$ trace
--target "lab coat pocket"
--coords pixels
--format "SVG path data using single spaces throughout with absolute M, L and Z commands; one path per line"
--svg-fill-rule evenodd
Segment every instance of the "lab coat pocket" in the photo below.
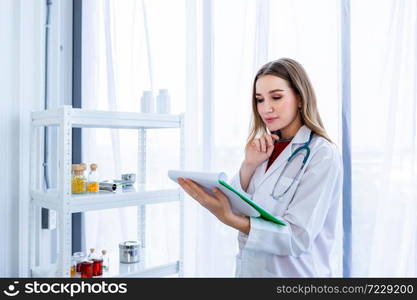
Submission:
M 275 275 L 269 271 L 269 269 L 267 266 L 267 261 L 268 256 L 265 252 L 259 251 L 254 250 L 244 249 L 241 254 L 242 254 L 240 264 L 239 277 L 253 277 L 257 278 L 266 277 L 275 277 Z

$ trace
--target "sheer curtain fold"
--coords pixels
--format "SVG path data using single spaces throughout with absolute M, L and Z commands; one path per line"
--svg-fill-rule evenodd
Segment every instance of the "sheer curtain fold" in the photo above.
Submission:
M 378 194 L 379 202 L 376 208 L 376 214 L 374 230 L 372 238 L 371 259 L 369 263 L 369 276 L 394 276 L 407 277 L 416 275 L 416 265 L 417 207 L 416 190 L 414 182 L 417 174 L 415 166 L 417 152 L 415 147 L 416 135 L 416 101 L 415 84 L 417 80 L 416 75 L 416 6 L 414 1 L 395 1 L 390 17 L 391 23 L 386 42 L 386 52 L 384 72 L 380 80 L 383 93 L 379 94 L 380 98 L 387 104 L 388 109 L 382 117 L 382 128 L 385 135 L 382 149 L 383 154 L 380 169 L 381 187 Z
M 108 109 L 114 111 L 119 110 L 118 99 L 118 81 L 117 71 L 120 66 L 117 57 L 117 52 L 115 48 L 115 29 L 114 6 L 112 1 L 106 0 L 104 1 L 87 1 L 83 2 L 83 99 L 82 104 L 84 109 Z M 135 228 L 136 218 L 127 208 L 99 211 L 85 212 L 85 227 L 86 249 L 95 248 L 98 252 L 102 249 L 107 249 L 115 258 L 118 253 L 118 243 L 133 237 L 131 228 Z M 115 129 L 85 129 L 83 133 L 83 161 L 88 164 L 97 163 L 101 180 L 120 178 L 122 172 L 121 159 L 121 142 L 119 130 Z
M 166 66 L 155 64 L 151 61 L 151 50 L 161 61 L 173 54 L 177 57 L 180 52 L 176 44 L 160 56 L 162 39 L 166 37 L 169 30 L 174 31 L 182 23 L 177 22 L 172 28 L 155 25 L 162 16 L 166 21 L 180 19 L 180 15 L 170 15 L 173 9 L 159 10 L 159 5 L 172 6 L 172 2 L 158 1 L 136 1 L 92 0 L 83 2 L 83 108 L 116 111 L 141 112 L 140 99 L 143 90 L 153 90 L 156 97 L 156 88 L 168 88 L 174 101 L 181 97 L 182 89 L 179 93 L 177 88 L 182 82 L 181 72 L 174 73 L 173 68 L 184 61 L 180 58 Z M 139 135 L 137 130 L 97 129 L 84 129 L 83 134 L 83 161 L 88 164 L 97 163 L 101 180 L 120 179 L 122 173 L 136 173 L 139 179 L 138 162 Z M 137 207 L 85 212 L 85 225 L 86 249 L 92 248 L 109 250 L 114 263 L 118 262 L 118 244 L 123 241 L 138 239 L 138 213 Z M 162 205 L 158 204 L 148 206 L 146 210 L 146 266 L 150 267 L 175 262 L 178 258 L 179 239 L 178 230 L 179 203 Z M 174 188 L 165 174 L 168 169 L 175 169 L 179 167 L 179 133 L 173 134 L 173 130 L 168 129 L 159 131 L 147 130 L 147 139 L 146 188 L 150 190 Z M 178 105 L 175 101 L 172 106 L 172 113 L 179 113 Z M 175 75 L 171 82 L 165 81 L 164 75 Z M 184 9 L 180 5 L 178 10 Z
M 268 56 L 269 41 L 268 36 L 269 36 L 270 16 L 270 0 L 256 0 L 256 14 L 255 27 L 256 25 L 255 33 L 254 54 L 254 64 L 253 73 L 256 73 L 261 66 L 267 62 Z
M 353 176 L 356 180 L 353 189 L 354 245 L 353 276 L 389 277 L 403 277 L 416 276 L 417 197 L 415 185 L 416 171 L 416 78 L 416 1 L 401 0 L 399 1 L 370 1 L 365 6 L 354 1 L 353 18 L 357 24 L 353 31 L 353 91 L 353 105 L 357 107 L 352 113 L 355 128 L 353 136 Z M 366 20 L 373 19 L 372 23 L 359 27 Z M 364 16 L 363 11 L 371 12 Z M 363 85 L 365 79 L 367 84 Z

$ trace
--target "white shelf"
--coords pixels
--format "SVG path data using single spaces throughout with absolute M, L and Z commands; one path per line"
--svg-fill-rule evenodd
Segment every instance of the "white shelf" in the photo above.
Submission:
M 143 268 L 140 263 L 128 264 L 118 263 L 115 268 L 109 270 L 109 272 L 104 272 L 102 277 L 106 278 L 123 277 L 162 277 L 171 275 L 178 274 L 179 270 L 179 261 L 169 264 L 162 265 L 149 268 Z
M 32 126 L 49 126 L 60 125 L 64 113 L 70 114 L 71 120 L 71 126 L 75 128 L 107 128 L 130 129 L 135 129 L 142 128 L 146 129 L 169 128 L 180 128 L 181 124 L 181 117 L 178 115 L 147 113 L 119 112 L 109 111 L 91 111 L 73 108 L 65 108 L 62 107 L 46 111 L 32 112 Z
M 72 195 L 71 199 L 70 210 L 72 213 L 96 210 L 101 210 L 106 209 L 140 205 L 179 201 L 180 199 L 180 193 L 179 189 L 171 189 L 167 190 L 141 191 L 127 190 L 117 193 L 102 191 L 96 194 L 90 194 Z M 58 191 L 52 190 L 48 192 L 31 191 L 32 198 L 36 205 L 53 210 L 59 210 L 60 204 Z
M 57 268 L 58 276 L 69 277 L 72 239 L 71 232 L 72 213 L 132 206 L 137 206 L 138 240 L 145 245 L 147 224 L 146 219 L 146 205 L 151 204 L 179 201 L 180 236 L 179 245 L 179 257 L 177 261 L 168 264 L 144 268 L 143 264 L 122 264 L 116 263 L 104 277 L 129 277 L 133 276 L 150 277 L 166 276 L 177 274 L 181 277 L 183 272 L 184 240 L 183 232 L 184 220 L 183 193 L 178 189 L 146 190 L 147 129 L 179 128 L 180 132 L 179 142 L 180 150 L 179 164 L 181 169 L 185 166 L 184 141 L 184 115 L 147 114 L 130 112 L 94 111 L 79 109 L 75 109 L 70 106 L 62 106 L 58 108 L 42 111 L 32 112 L 31 133 L 31 176 L 30 191 L 31 195 L 30 208 L 30 263 L 32 271 L 38 261 L 41 250 L 39 239 L 41 235 L 39 206 L 57 211 L 57 230 L 59 236 L 57 246 Z M 126 189 L 115 193 L 104 191 L 94 194 L 71 195 L 72 134 L 72 128 L 93 128 L 134 129 L 138 130 L 138 155 L 137 182 L 141 184 L 134 189 Z M 57 126 L 58 157 L 58 165 L 57 190 L 42 191 L 43 130 L 41 126 Z M 145 255 L 146 250 L 153 251 L 145 248 L 141 255 Z
M 163 277 L 178 274 L 180 267 L 180 261 L 175 261 L 175 262 L 167 264 L 145 268 L 140 262 L 136 263 L 127 264 L 123 263 L 119 263 L 111 265 L 109 271 L 104 271 L 101 276 L 95 276 L 92 278 L 116 278 L 139 277 Z M 74 278 L 80 278 L 82 274 L 77 273 Z M 56 268 L 56 265 L 52 265 L 52 267 Z M 36 272 L 39 273 L 39 271 Z

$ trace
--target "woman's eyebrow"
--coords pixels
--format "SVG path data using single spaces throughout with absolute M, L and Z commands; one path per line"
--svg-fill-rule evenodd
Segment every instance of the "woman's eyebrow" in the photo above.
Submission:
M 269 94 L 276 92 L 282 92 L 285 90 L 279 89 L 275 89 L 268 92 L 271 93 Z M 256 95 L 262 95 L 260 93 L 256 93 Z
M 268 92 L 271 93 L 281 91 L 281 92 L 285 90 L 279 89 L 275 89 Z

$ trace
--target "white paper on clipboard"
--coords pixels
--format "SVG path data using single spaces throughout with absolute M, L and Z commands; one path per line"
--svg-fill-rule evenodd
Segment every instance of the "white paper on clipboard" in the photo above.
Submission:
M 178 183 L 178 177 L 188 178 L 200 184 L 207 193 L 214 196 L 212 188 L 216 187 L 220 189 L 229 199 L 231 206 L 233 212 L 243 216 L 256 217 L 261 216 L 259 212 L 246 202 L 241 199 L 241 197 L 221 184 L 220 185 L 219 180 L 228 181 L 227 176 L 224 172 L 215 173 L 199 172 L 179 170 L 169 170 L 168 173 L 168 177 L 175 182 Z M 247 193 L 245 196 L 250 199 L 250 197 Z

